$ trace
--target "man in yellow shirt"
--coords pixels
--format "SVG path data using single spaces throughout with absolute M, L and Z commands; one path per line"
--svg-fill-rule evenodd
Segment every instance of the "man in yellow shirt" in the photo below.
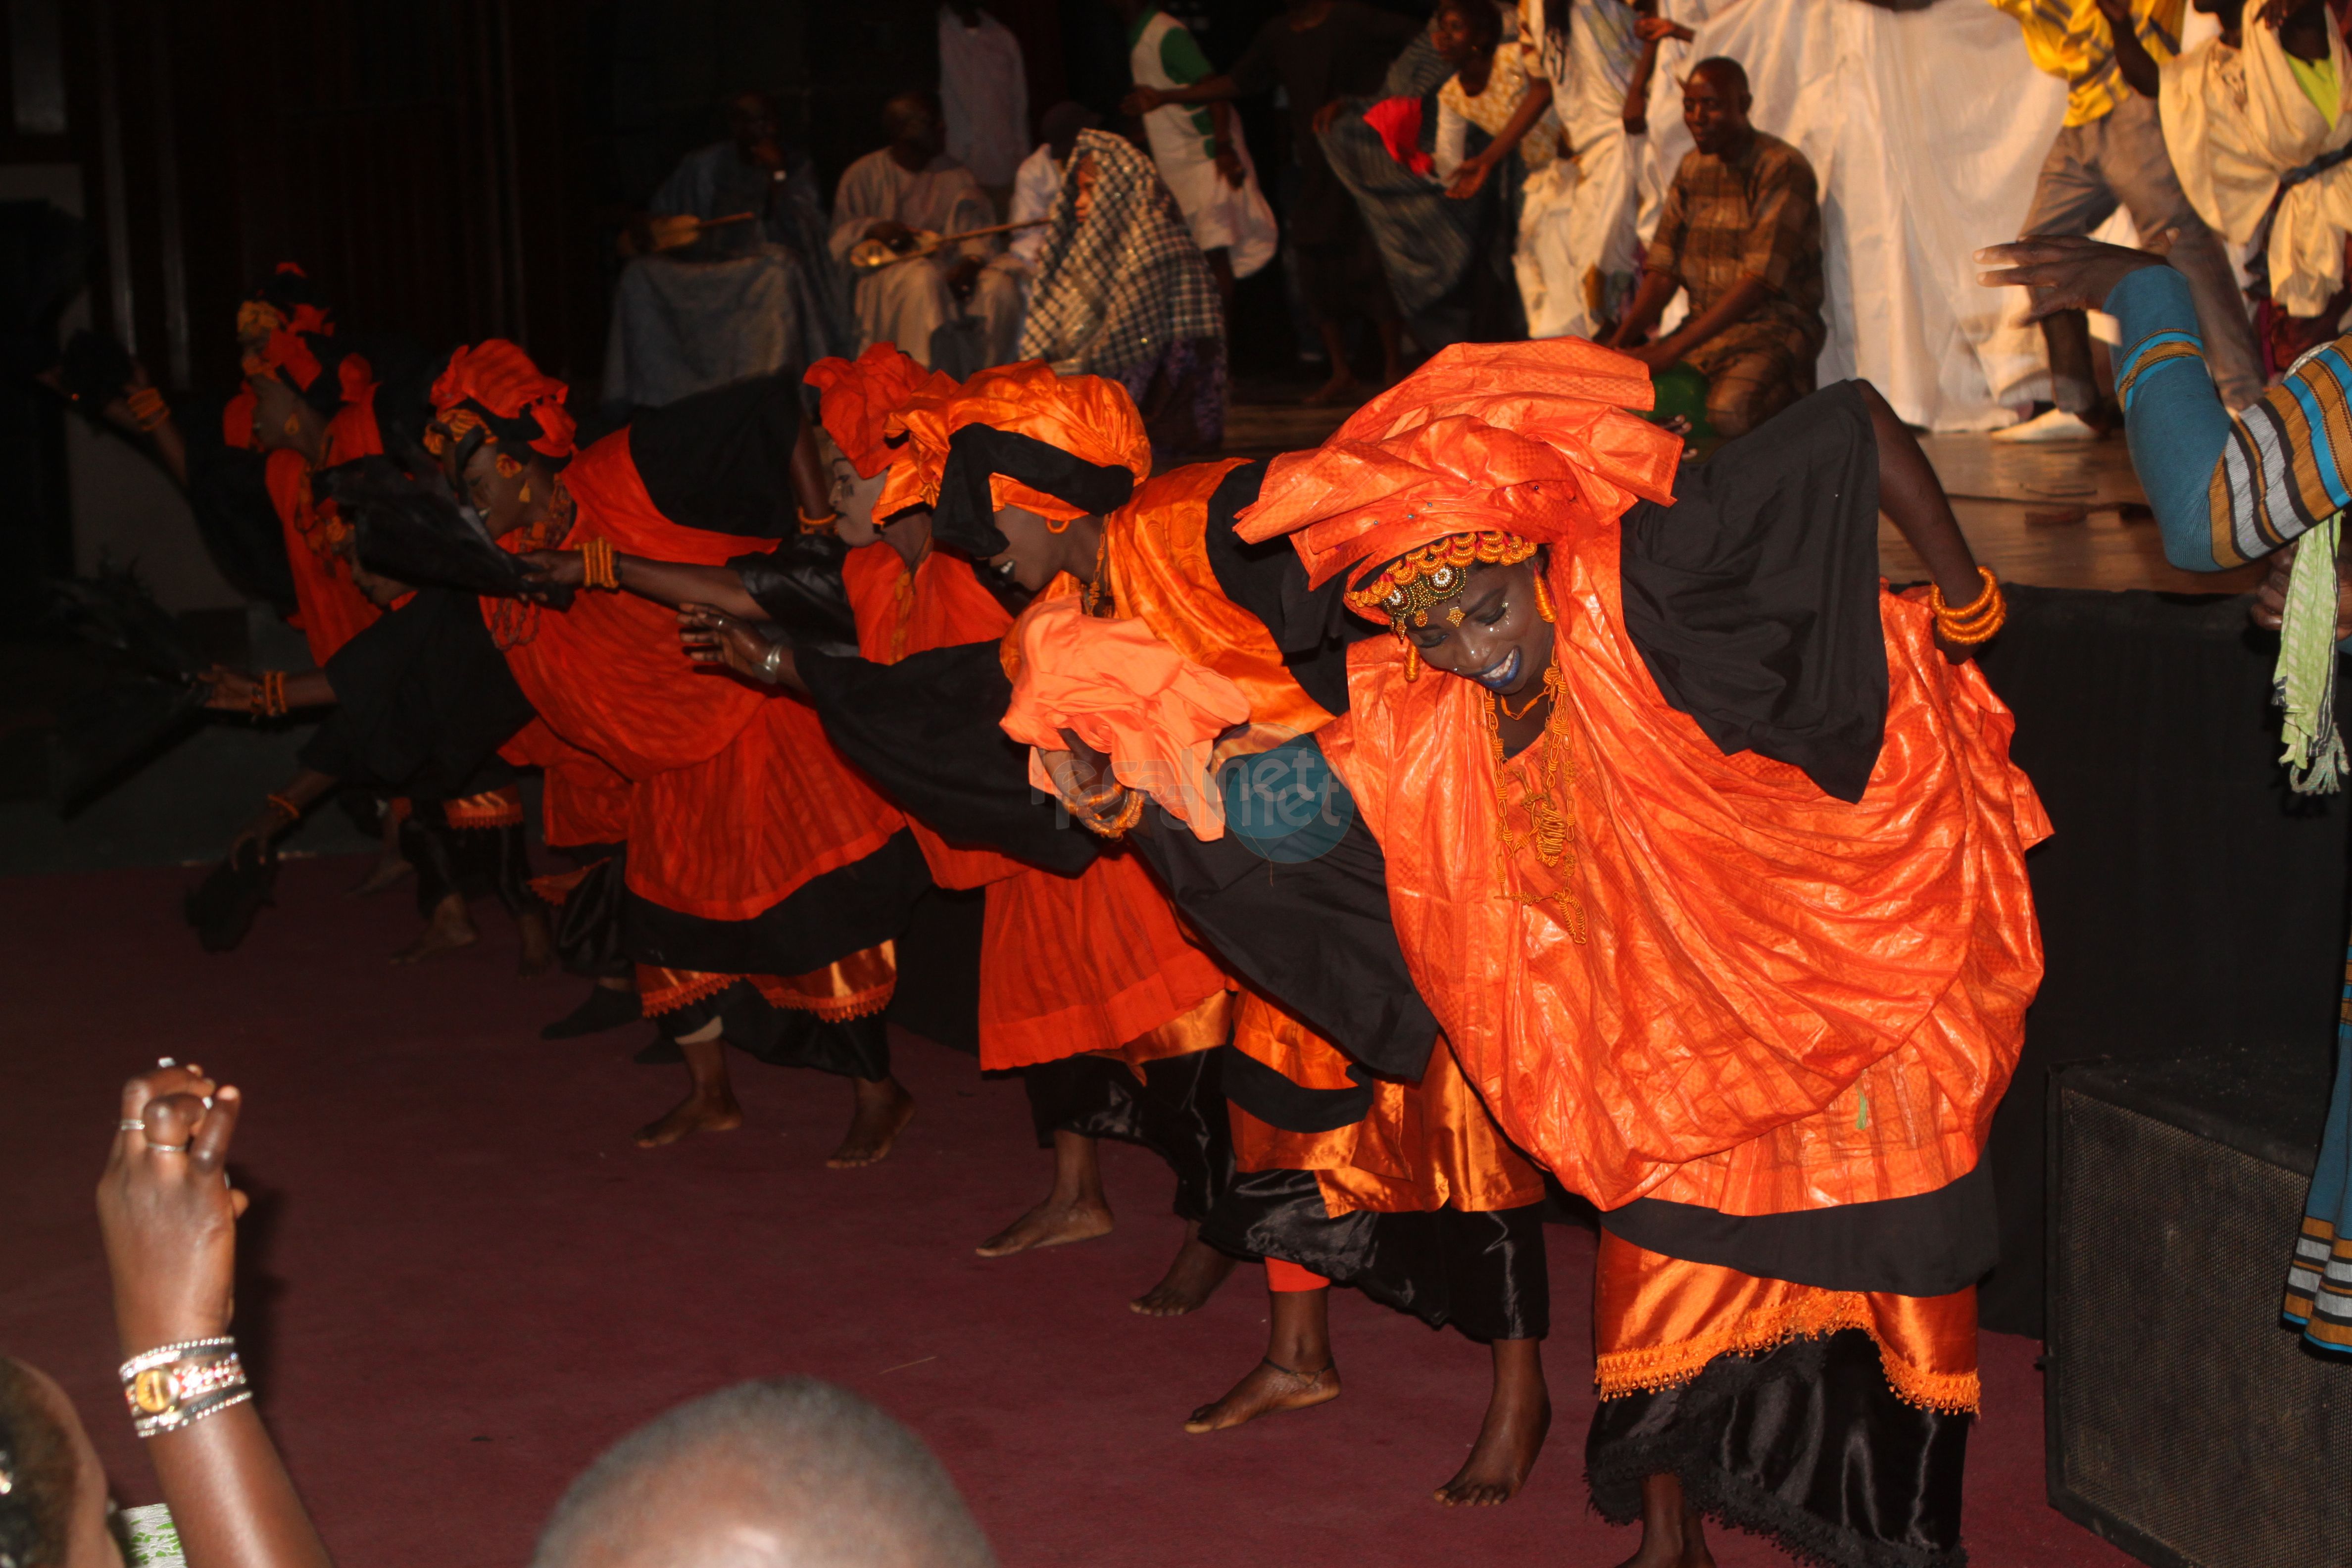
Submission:
M 2158 115 L 2159 67 L 2178 52 L 2185 0 L 1990 0 L 2018 19 L 2035 66 L 2069 82 L 2067 118 L 2040 173 L 2025 235 L 2085 236 L 2123 205 L 2147 245 L 2173 230 L 2169 260 L 2189 283 L 2216 387 L 2225 405 L 2235 410 L 2259 395 L 2263 382 L 2252 330 L 2222 244 L 2187 199 L 2168 153 Z M 2092 438 L 2120 426 L 2120 413 L 2099 397 L 2092 373 L 2086 317 L 2068 310 L 2043 320 L 2055 408 L 1995 436 L 1995 440 L 2042 441 Z

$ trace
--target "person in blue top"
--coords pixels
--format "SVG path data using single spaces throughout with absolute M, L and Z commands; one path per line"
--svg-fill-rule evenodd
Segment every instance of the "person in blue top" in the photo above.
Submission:
M 2274 566 L 2255 618 L 2283 634 L 2278 691 L 2286 711 L 2286 758 L 2294 788 L 2310 794 L 2338 789 L 2345 754 L 2335 729 L 2332 682 L 2336 646 L 2351 630 L 2337 566 L 2342 510 L 2352 504 L 2352 337 L 2305 352 L 2277 384 L 2233 415 L 2216 393 L 2189 282 L 2160 256 L 2078 238 L 2034 237 L 1978 252 L 1988 286 L 2024 286 L 2033 294 L 2032 318 L 2069 310 L 2104 310 L 2121 329 L 2115 374 L 2131 457 L 2162 531 L 2167 559 L 2183 570 L 2217 571 L 2268 557 Z M 2338 1027 L 2336 1071 L 2322 1147 L 2289 1266 L 2282 1315 L 2315 1348 L 2352 1357 L 2352 955 L 2347 955 L 2347 984 Z

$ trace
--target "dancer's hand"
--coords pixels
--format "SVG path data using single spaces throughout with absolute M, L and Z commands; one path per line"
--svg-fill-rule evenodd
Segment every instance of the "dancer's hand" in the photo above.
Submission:
M 2037 236 L 1978 250 L 1973 258 L 1979 264 L 2001 268 L 1979 273 L 1979 282 L 1987 287 L 2025 286 L 2032 298 L 2026 320 L 2032 322 L 2067 310 L 2101 310 L 2111 290 L 2134 270 L 2166 265 L 2162 250 L 2169 246 L 2170 233 L 2158 237 L 2158 248 L 2133 250 L 2079 237 Z
M 1244 168 L 1238 153 L 1230 143 L 1220 143 L 1215 153 L 1213 162 L 1221 178 L 1232 188 L 1238 189 L 1244 185 L 1246 177 Z
M 522 579 L 526 587 L 536 589 L 553 587 L 579 588 L 585 584 L 584 556 L 580 551 L 541 550 L 523 553 L 517 558 L 524 568 Z
M 224 1163 L 242 1104 L 238 1089 L 217 1085 L 194 1064 L 152 1069 L 128 1082 L 120 1099 L 121 1120 L 142 1124 L 118 1131 L 97 1194 L 100 1226 L 113 1283 L 118 1330 L 124 1355 L 134 1355 L 163 1344 L 226 1333 L 234 1311 L 235 1221 L 247 1208 L 247 1198 L 229 1186 Z
M 205 705 L 207 709 L 251 713 L 257 709 L 259 684 L 248 676 L 217 664 L 196 679 L 208 688 Z
M 1465 200 L 1475 196 L 1483 186 L 1491 172 L 1493 161 L 1484 153 L 1465 160 L 1458 167 L 1446 190 L 1447 197 L 1455 200 Z
M 804 695 L 807 690 L 798 675 L 793 650 L 786 644 L 772 640 L 746 621 L 709 605 L 684 604 L 677 610 L 681 644 L 690 660 L 699 665 L 724 668 L 759 684 L 782 686 Z
M 1661 42 L 1668 40 L 1691 41 L 1696 36 L 1692 29 L 1665 18 L 1654 16 L 1643 16 L 1636 19 L 1635 31 L 1638 37 L 1646 42 Z
M 1119 108 L 1123 115 L 1139 118 L 1163 106 L 1167 100 L 1160 89 L 1149 86 L 1138 86 L 1121 100 Z
M 2249 610 L 2250 621 L 2262 630 L 2275 631 L 2281 628 L 2289 580 L 2301 540 L 2279 548 L 2265 559 L 2266 574 Z M 2352 552 L 2339 553 L 2337 605 L 2336 636 L 2338 642 L 2352 635 L 2352 581 L 2347 581 L 2346 573 L 2352 570 Z

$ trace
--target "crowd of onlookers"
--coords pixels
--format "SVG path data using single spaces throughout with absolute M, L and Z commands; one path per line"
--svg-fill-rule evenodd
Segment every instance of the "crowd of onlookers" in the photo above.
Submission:
M 782 149 L 774 105 L 752 93 L 729 105 L 730 140 L 689 156 L 652 203 L 653 219 L 759 217 L 703 228 L 633 284 L 713 299 L 710 332 L 740 347 L 744 310 L 786 322 L 758 366 L 687 347 L 684 378 L 664 382 L 625 282 L 607 395 L 657 403 L 737 374 L 887 342 L 951 374 L 1026 356 L 1124 381 L 1172 449 L 1213 446 L 1224 401 L 1225 341 L 1237 279 L 1276 267 L 1307 357 L 1326 367 L 1308 402 L 1344 402 L 1450 342 L 1578 334 L 1629 350 L 1660 373 L 1660 398 L 1720 437 L 1739 434 L 1811 388 L 1824 340 L 1822 195 L 1804 152 L 1757 123 L 1741 61 L 1690 57 L 1710 7 L 1681 0 L 1441 0 L 1425 21 L 1356 0 L 1288 0 L 1222 69 L 1185 23 L 1145 0 L 1102 0 L 1124 31 L 1129 87 L 1110 117 L 1066 102 L 1031 121 L 1018 41 L 979 5 L 959 0 L 940 9 L 940 92 L 906 92 L 885 107 L 885 145 L 849 166 L 826 208 L 806 163 Z M 2068 87 L 2064 121 L 2037 180 L 2021 232 L 2088 234 L 2118 209 L 2191 280 L 2217 386 L 2236 407 L 2305 349 L 2334 338 L 2345 306 L 2345 231 L 2352 217 L 2339 0 L 2193 0 L 2216 35 L 2183 50 L 2192 0 L 1990 0 L 2018 19 L 2021 48 Z M 2114 396 L 2080 311 L 2042 323 L 2051 381 L 2046 408 L 2007 439 L 2085 439 L 2116 426 Z M 1642 191 L 1651 109 L 1677 89 L 1694 149 Z M 1270 99 L 1282 147 L 1264 163 L 1252 154 L 1238 104 Z M 757 300 L 715 279 L 714 261 L 770 279 Z M 1899 11 L 1981 0 L 1832 0 Z M 1114 300 L 1120 274 L 1141 268 L 1149 279 Z M 1125 139 L 1141 160 L 1103 153 L 1104 137 Z M 693 327 L 672 297 L 659 319 Z

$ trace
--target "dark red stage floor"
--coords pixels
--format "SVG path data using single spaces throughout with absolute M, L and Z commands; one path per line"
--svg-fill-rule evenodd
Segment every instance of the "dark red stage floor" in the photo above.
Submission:
M 991 1262 L 970 1247 L 1041 1192 L 1045 1173 L 1017 1082 L 980 1080 L 970 1058 L 902 1037 L 901 1070 L 922 1106 L 898 1152 L 878 1169 L 824 1170 L 847 1098 L 835 1083 L 738 1061 L 749 1127 L 665 1152 L 637 1152 L 625 1135 L 675 1095 L 678 1070 L 631 1066 L 638 1028 L 571 1045 L 540 1043 L 535 1026 L 571 1005 L 580 982 L 513 980 L 511 937 L 488 909 L 483 945 L 416 971 L 383 962 L 414 928 L 404 891 L 357 905 L 341 896 L 357 867 L 341 859 L 289 864 L 275 908 L 239 953 L 206 958 L 175 917 L 182 872 L 131 871 L 0 881 L 7 969 L 0 1060 L 0 1348 L 53 1372 L 78 1400 L 126 1503 L 156 1497 L 113 1388 L 114 1343 L 90 1201 L 121 1079 L 159 1054 L 199 1059 L 248 1092 L 237 1163 L 258 1199 L 247 1240 L 265 1282 L 247 1287 L 238 1323 L 269 1423 L 345 1568 L 516 1565 L 565 1481 L 610 1439 L 673 1402 L 744 1377 L 805 1372 L 876 1398 L 921 1433 L 946 1460 L 1009 1564 L 1611 1564 L 1633 1544 L 1585 1511 L 1580 1449 L 1590 1408 L 1589 1239 L 1554 1227 L 1553 1445 L 1520 1500 L 1498 1510 L 1445 1511 L 1427 1497 L 1459 1460 L 1484 1408 L 1485 1352 L 1343 1293 L 1333 1312 L 1347 1393 L 1337 1404 L 1217 1436 L 1186 1436 L 1179 1421 L 1262 1353 L 1263 1289 L 1245 1272 L 1190 1319 L 1147 1321 L 1123 1303 L 1154 1279 L 1176 1237 L 1163 1170 L 1126 1148 L 1108 1157 L 1119 1231 L 1080 1247 Z M 1972 1446 L 1968 1527 L 1979 1563 L 2078 1568 L 2126 1561 L 2045 1507 L 2035 1344 L 1986 1336 L 1987 1412 Z M 1750 1539 L 1717 1542 L 1725 1568 L 1783 1561 Z

